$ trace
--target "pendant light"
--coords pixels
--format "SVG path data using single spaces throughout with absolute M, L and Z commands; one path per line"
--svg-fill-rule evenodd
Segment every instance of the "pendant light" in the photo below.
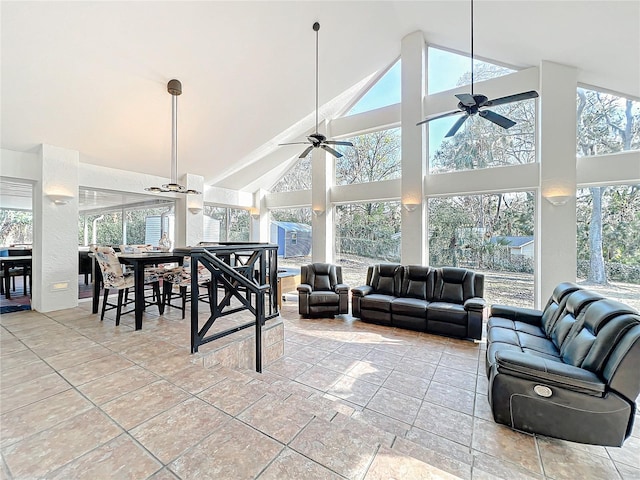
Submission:
M 193 189 L 189 189 L 177 183 L 177 159 L 178 155 L 177 150 L 177 98 L 182 92 L 182 86 L 180 80 L 173 79 L 168 82 L 167 87 L 168 92 L 172 95 L 172 146 L 171 169 L 171 182 L 160 187 L 155 186 L 145 188 L 145 190 L 154 193 L 170 193 L 193 194 L 200 194 L 201 192 Z

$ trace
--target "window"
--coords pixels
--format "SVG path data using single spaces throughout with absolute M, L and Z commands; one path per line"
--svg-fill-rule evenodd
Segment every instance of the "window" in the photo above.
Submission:
M 355 147 L 339 147 L 340 152 L 345 156 L 336 160 L 336 184 L 343 185 L 393 179 L 401 177 L 401 133 L 400 128 L 382 130 L 346 139 L 353 143 Z
M 211 218 L 205 222 L 209 232 L 219 231 L 219 240 L 206 240 L 209 241 L 231 242 L 240 241 L 249 241 L 249 213 L 247 210 L 222 207 L 216 207 L 209 205 L 205 205 L 204 210 L 204 215 Z M 215 226 L 216 220 L 219 225 Z M 216 236 L 211 233 L 210 235 Z
M 464 85 L 470 85 L 471 81 L 470 60 L 469 56 L 455 53 L 433 47 L 428 47 L 428 94 L 432 94 L 452 89 Z M 474 81 L 477 82 L 506 75 L 515 72 L 515 70 L 475 59 L 474 62 Z
M 636 150 L 640 148 L 640 102 L 597 91 L 577 88 L 577 120 L 578 124 L 577 153 L 578 157 L 612 153 L 629 150 Z
M 364 95 L 348 112 L 347 115 L 351 115 L 395 104 L 401 102 L 401 62 L 399 59 Z
M 447 266 L 468 268 L 485 274 L 485 297 L 488 302 L 532 307 L 534 300 L 533 269 L 534 263 L 534 194 L 530 192 L 510 193 L 434 198 L 428 199 L 429 230 L 428 234 L 429 256 L 429 265 L 434 267 Z
M 336 262 L 342 266 L 344 282 L 353 287 L 365 284 L 368 265 L 380 262 L 400 262 L 401 234 L 400 228 L 401 222 L 400 202 L 378 202 L 338 205 L 335 210 L 336 252 Z
M 298 268 L 302 265 L 311 263 L 312 231 L 312 213 L 310 208 L 306 207 L 304 208 L 276 209 L 270 211 L 271 215 L 270 236 L 270 242 L 278 245 L 278 266 L 285 268 Z
M 517 123 L 507 130 L 477 115 L 469 117 L 453 137 L 443 138 L 459 116 L 447 117 L 429 122 L 429 173 L 437 173 L 531 163 L 535 162 L 536 153 L 535 146 L 535 100 L 532 99 L 491 108 L 494 112 L 503 115 Z
M 312 177 L 311 160 L 313 155 L 309 155 L 306 157 L 298 160 L 295 164 L 271 189 L 272 192 L 281 192 L 307 190 L 311 189 Z
M 0 245 L 8 246 L 15 244 L 31 244 L 33 240 L 33 216 L 31 211 L 0 208 L 0 223 L 1 227 L 0 234 Z
M 605 296 L 616 299 L 640 310 L 640 185 L 617 185 L 586 188 L 577 190 L 577 278 L 579 282 L 587 282 L 588 288 L 599 291 Z

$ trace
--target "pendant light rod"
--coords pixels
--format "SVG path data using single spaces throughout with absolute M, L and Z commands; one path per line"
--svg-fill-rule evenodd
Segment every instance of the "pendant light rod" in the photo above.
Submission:
M 318 106 L 319 102 L 318 97 L 319 99 L 319 34 L 318 32 L 320 28 L 320 24 L 316 21 L 313 25 L 313 29 L 316 33 L 316 71 L 315 82 L 316 90 L 315 119 L 315 124 L 316 126 L 315 133 L 318 134 Z
M 474 91 L 474 5 L 473 0 L 471 0 L 471 94 L 473 97 Z
M 172 131 L 171 154 L 171 172 L 170 183 L 162 185 L 161 187 L 149 187 L 144 189 L 154 193 L 168 193 L 166 192 L 189 194 L 199 194 L 202 193 L 193 189 L 188 189 L 177 182 L 178 174 L 178 149 L 177 122 L 178 118 L 177 107 L 177 97 L 182 94 L 182 86 L 180 81 L 176 79 L 171 79 L 167 85 L 167 90 L 172 96 Z
M 172 96 L 172 155 L 171 159 L 172 163 L 171 170 L 171 183 L 177 184 L 177 179 L 178 175 L 177 168 L 178 157 L 177 146 L 178 143 L 177 138 L 177 96 L 181 94 L 181 83 L 177 80 L 171 80 L 179 85 L 179 89 L 172 88 L 171 81 L 167 87 Z

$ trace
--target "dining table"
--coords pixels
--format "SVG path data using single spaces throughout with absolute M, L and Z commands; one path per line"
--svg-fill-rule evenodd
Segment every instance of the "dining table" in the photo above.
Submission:
M 32 265 L 32 255 L 12 255 L 14 256 L 0 257 L 2 265 L 1 265 L 4 275 L 5 299 L 11 299 L 10 288 L 10 269 L 22 267 L 26 269 L 30 269 Z M 24 291 L 26 295 L 26 286 L 25 284 Z
M 182 265 L 184 258 L 184 254 L 175 254 L 171 252 L 155 251 L 138 253 L 116 253 L 121 264 L 128 265 L 133 269 L 134 281 L 135 305 L 135 330 L 142 330 L 142 325 L 143 313 L 145 308 L 144 285 L 145 268 L 151 266 L 157 266 L 162 264 L 175 263 Z M 102 278 L 100 269 L 94 256 L 92 277 L 93 279 L 93 298 L 92 313 L 98 313 L 98 309 Z M 163 309 L 164 305 L 160 306 L 160 314 L 163 314 Z

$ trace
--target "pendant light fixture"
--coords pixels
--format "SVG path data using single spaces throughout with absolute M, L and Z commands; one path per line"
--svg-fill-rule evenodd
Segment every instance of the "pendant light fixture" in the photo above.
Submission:
M 167 87 L 168 92 L 172 95 L 172 146 L 171 169 L 171 182 L 160 187 L 155 186 L 145 188 L 145 190 L 154 193 L 170 193 L 193 194 L 200 194 L 201 192 L 193 189 L 189 189 L 177 183 L 177 159 L 178 155 L 177 148 L 177 98 L 182 92 L 182 86 L 180 80 L 173 79 L 168 82 Z

